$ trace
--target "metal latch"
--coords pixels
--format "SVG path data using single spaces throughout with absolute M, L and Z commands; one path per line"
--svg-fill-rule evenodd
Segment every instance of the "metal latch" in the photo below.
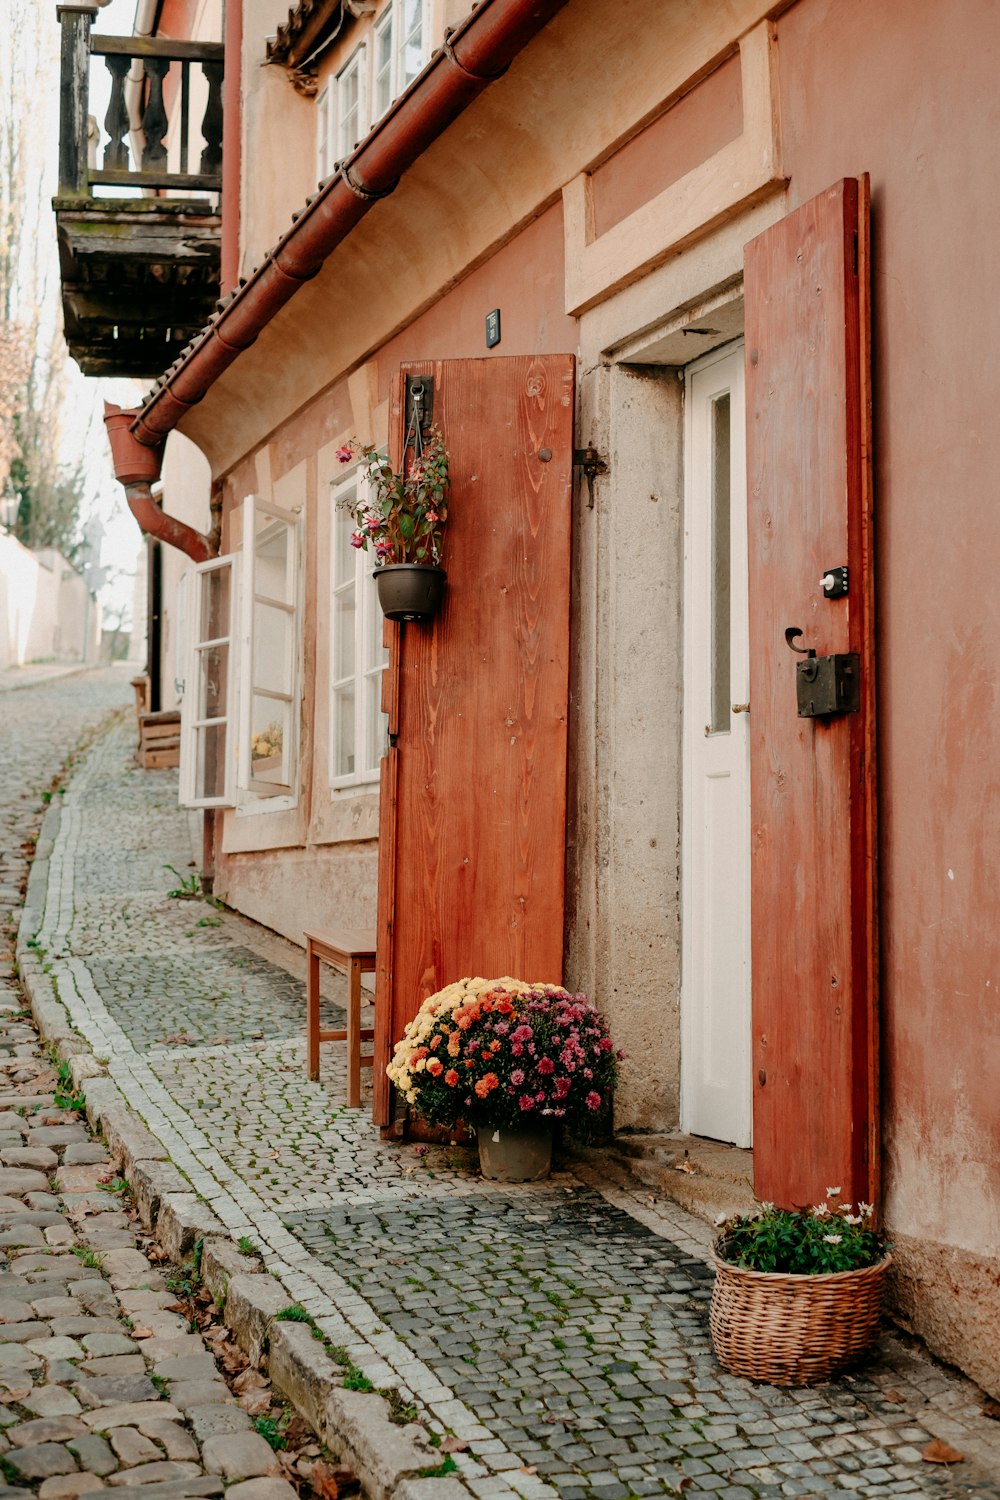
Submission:
M 405 380 L 405 429 L 408 434 L 415 432 L 418 425 L 422 434 L 426 433 L 433 423 L 434 379 L 433 375 L 406 375 Z
M 594 508 L 594 491 L 593 486 L 595 477 L 609 472 L 608 465 L 606 461 L 592 445 L 582 449 L 574 450 L 574 465 L 581 467 L 586 478 L 588 487 L 588 508 Z
M 837 714 L 858 712 L 860 708 L 860 658 L 858 653 L 840 653 L 818 657 L 814 649 L 795 646 L 794 641 L 803 634 L 799 627 L 790 627 L 785 630 L 785 639 L 790 649 L 806 658 L 796 664 L 796 686 L 799 717 L 824 717 Z

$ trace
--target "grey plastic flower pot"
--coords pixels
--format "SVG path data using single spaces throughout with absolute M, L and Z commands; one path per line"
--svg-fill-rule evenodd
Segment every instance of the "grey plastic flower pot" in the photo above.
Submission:
M 526 1182 L 542 1180 L 550 1174 L 553 1132 L 551 1127 L 534 1125 L 522 1127 L 477 1127 L 481 1170 L 485 1179 L 503 1182 Z
M 383 614 L 390 620 L 426 623 L 432 620 L 438 611 L 443 600 L 446 572 L 439 567 L 420 564 L 398 563 L 381 566 L 373 573 Z

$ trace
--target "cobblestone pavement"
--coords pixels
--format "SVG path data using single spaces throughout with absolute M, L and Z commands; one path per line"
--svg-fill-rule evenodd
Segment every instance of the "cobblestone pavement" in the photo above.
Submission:
M 47 906 L 37 939 L 73 1021 L 130 1101 L 234 1236 L 252 1236 L 268 1267 L 376 1386 L 395 1386 L 417 1404 L 428 1426 L 468 1444 L 454 1459 L 471 1494 L 597 1500 L 656 1494 L 723 1497 L 899 1495 L 1000 1500 L 1000 1425 L 980 1416 L 981 1394 L 888 1336 L 876 1361 L 851 1378 L 805 1392 L 756 1387 L 721 1374 L 711 1355 L 707 1329 L 709 1230 L 697 1219 L 592 1165 L 556 1173 L 547 1184 L 499 1188 L 478 1178 L 470 1149 L 403 1146 L 381 1142 L 365 1112 L 345 1109 L 341 1048 L 326 1046 L 320 1083 L 304 1078 L 302 952 L 230 913 L 167 895 L 194 858 L 196 828 L 176 806 L 176 776 L 137 771 L 130 763 L 131 736 L 121 728 L 88 752 L 65 796 L 50 863 Z M 921 1461 L 921 1451 L 933 1434 L 965 1451 L 966 1463 L 944 1471 Z M 330 1006 L 343 996 L 331 976 Z
M 5 917 L 0 974 L 0 1468 L 0 1500 L 15 1500 L 33 1491 L 43 1500 L 69 1500 L 102 1488 L 141 1486 L 148 1500 L 221 1495 L 227 1487 L 235 1500 L 296 1500 L 292 1485 L 275 1476 L 275 1455 L 230 1394 L 206 1345 L 172 1306 L 176 1298 L 163 1272 L 140 1251 L 104 1146 L 93 1140 L 80 1115 L 59 1092 L 63 1082 L 24 1014 L 10 949 L 28 857 L 33 847 L 44 792 L 73 748 L 109 711 L 131 699 L 126 672 L 111 669 L 61 678 L 2 698 L 4 758 L 0 775 L 0 821 L 3 831 L 1 905 Z

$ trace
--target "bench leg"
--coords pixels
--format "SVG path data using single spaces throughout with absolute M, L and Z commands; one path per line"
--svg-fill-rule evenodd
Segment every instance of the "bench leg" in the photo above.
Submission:
M 352 959 L 350 968 L 347 1028 L 347 1104 L 350 1109 L 360 1107 L 361 1099 L 360 1065 L 361 1045 L 361 964 L 359 959 Z
M 316 1081 L 319 1077 L 319 1003 L 320 981 L 320 961 L 310 942 L 307 946 L 307 1078 Z

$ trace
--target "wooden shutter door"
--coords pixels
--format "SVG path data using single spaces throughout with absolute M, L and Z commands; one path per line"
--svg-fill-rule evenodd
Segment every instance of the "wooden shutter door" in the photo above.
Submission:
M 400 376 L 392 420 L 392 455 L 402 448 L 405 374 L 434 375 L 434 422 L 442 428 L 451 455 L 451 495 L 444 561 L 448 576 L 445 605 L 432 626 L 391 626 L 391 652 L 383 703 L 390 717 L 391 749 L 383 765 L 380 817 L 378 950 L 374 1119 L 387 1124 L 391 1102 L 384 1070 L 393 1045 L 426 996 L 466 974 L 561 982 L 563 938 L 574 365 L 571 355 L 452 361 L 406 366 Z
M 821 1202 L 827 1187 L 840 1186 L 846 1200 L 877 1202 L 878 1168 L 874 699 L 870 450 L 868 178 L 844 181 L 807 203 L 747 246 L 745 259 L 751 708 L 751 894 L 755 1192 L 759 1198 L 787 1205 Z M 824 718 L 797 717 L 796 657 L 784 641 L 786 627 L 801 628 L 799 644 L 819 654 L 857 652 L 861 660 L 861 711 Z M 829 568 L 846 564 L 850 571 L 847 597 L 825 598 L 820 580 Z

